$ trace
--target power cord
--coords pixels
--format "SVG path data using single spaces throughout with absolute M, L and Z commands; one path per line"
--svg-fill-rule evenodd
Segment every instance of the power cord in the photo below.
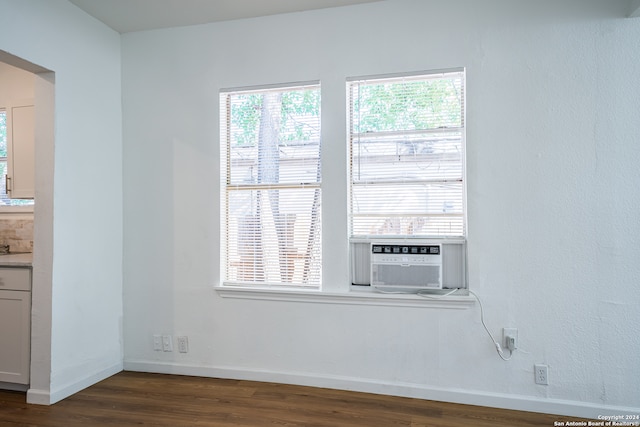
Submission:
M 430 291 L 421 290 L 416 293 L 419 296 L 429 299 L 441 299 L 451 295 L 457 291 L 459 290 L 456 288 L 444 294 L 436 295 L 437 294 L 427 293 Z
M 509 357 L 505 357 L 501 346 L 495 339 L 491 333 L 486 325 L 484 318 L 484 312 L 482 303 L 479 297 L 474 291 L 468 290 L 469 294 L 473 295 L 479 303 L 481 315 L 481 322 L 484 328 L 494 344 L 497 352 L 501 359 L 505 361 L 510 360 L 513 355 L 513 351 L 509 349 L 510 353 Z
M 474 292 L 468 289 L 469 294 L 473 295 L 478 302 L 480 307 L 481 317 L 481 322 L 485 330 L 489 336 L 493 343 L 500 358 L 505 361 L 509 361 L 513 355 L 513 350 L 509 349 L 510 354 L 505 358 L 503 350 L 499 342 L 495 340 L 495 339 L 489 330 L 485 322 L 484 317 L 484 311 L 482 303 L 478 295 Z M 415 293 L 417 295 L 424 298 L 433 299 L 439 299 L 444 298 L 451 295 L 459 289 L 453 289 L 445 294 L 435 295 L 422 290 Z M 410 294 L 407 292 L 385 291 L 380 289 L 376 289 L 377 292 L 388 294 Z

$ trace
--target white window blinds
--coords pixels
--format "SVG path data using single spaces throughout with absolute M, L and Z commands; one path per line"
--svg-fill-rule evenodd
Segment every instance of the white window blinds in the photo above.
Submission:
M 319 288 L 321 278 L 321 241 L 320 88 L 318 84 L 304 84 L 299 86 L 249 90 L 225 91 L 221 93 L 222 138 L 225 143 L 223 178 L 225 189 L 223 196 L 225 283 L 265 286 L 298 286 Z
M 348 82 L 350 163 L 350 224 L 352 236 L 417 236 L 422 237 L 465 236 L 464 152 L 465 142 L 465 70 L 452 71 L 397 77 L 354 79 Z

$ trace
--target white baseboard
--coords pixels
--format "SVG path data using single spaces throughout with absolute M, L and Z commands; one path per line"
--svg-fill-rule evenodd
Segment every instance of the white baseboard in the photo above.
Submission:
M 141 360 L 124 360 L 124 370 L 131 371 L 183 375 L 282 383 L 371 393 L 481 406 L 575 417 L 598 420 L 598 416 L 611 415 L 640 415 L 640 408 L 605 405 L 558 399 L 544 399 L 536 397 L 449 388 L 438 388 L 412 383 L 399 383 L 383 382 L 365 379 L 339 376 L 306 374 L 244 369 L 229 367 L 210 367 Z
M 50 394 L 49 390 L 44 390 L 29 388 L 27 391 L 27 403 L 31 404 L 44 405 L 50 405 L 51 403 L 50 398 Z
M 27 403 L 45 405 L 51 405 L 113 375 L 123 370 L 123 363 L 118 363 L 101 370 L 71 383 L 64 384 L 64 385 L 51 390 L 41 390 L 30 388 L 27 392 Z

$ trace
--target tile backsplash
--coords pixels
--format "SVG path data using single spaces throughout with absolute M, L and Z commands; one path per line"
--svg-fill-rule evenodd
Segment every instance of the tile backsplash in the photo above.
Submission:
M 20 219 L 0 218 L 0 245 L 10 245 L 10 252 L 32 252 L 33 248 L 33 219 Z

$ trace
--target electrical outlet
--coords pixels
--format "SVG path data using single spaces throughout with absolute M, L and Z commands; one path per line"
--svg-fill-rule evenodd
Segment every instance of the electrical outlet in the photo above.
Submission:
M 154 334 L 153 337 L 153 350 L 156 351 L 163 351 L 162 336 L 158 334 Z
M 503 348 L 513 351 L 518 348 L 518 328 L 503 328 Z
M 548 367 L 547 365 L 539 364 L 534 365 L 535 382 L 536 384 L 547 385 L 549 384 L 548 371 Z
M 166 352 L 172 352 L 173 350 L 172 339 L 171 335 L 163 335 L 162 338 L 163 351 Z
M 178 351 L 181 353 L 187 353 L 188 351 L 188 337 L 186 336 L 179 336 L 177 337 L 178 347 Z

